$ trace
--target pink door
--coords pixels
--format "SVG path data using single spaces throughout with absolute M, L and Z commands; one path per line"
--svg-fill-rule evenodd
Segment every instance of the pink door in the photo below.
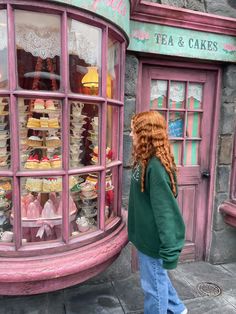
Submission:
M 154 110 L 158 110 L 166 118 L 168 125 L 169 136 L 175 160 L 178 167 L 178 175 L 179 191 L 178 200 L 186 225 L 186 244 L 182 256 L 182 260 L 199 260 L 204 258 L 206 251 L 207 228 L 211 228 L 208 220 L 211 215 L 212 208 L 209 207 L 209 199 L 213 197 L 210 192 L 210 183 L 214 173 L 210 173 L 211 163 L 213 156 L 212 151 L 215 116 L 216 98 L 216 71 L 177 68 L 175 67 L 147 66 L 143 68 L 142 81 L 142 90 L 139 98 L 141 103 L 137 105 L 139 111 Z

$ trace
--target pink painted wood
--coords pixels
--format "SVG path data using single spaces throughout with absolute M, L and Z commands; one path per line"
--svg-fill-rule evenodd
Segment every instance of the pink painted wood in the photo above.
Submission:
M 146 22 L 177 27 L 192 29 L 207 32 L 217 33 L 236 36 L 236 20 L 232 18 L 225 17 L 216 15 L 179 8 L 176 8 L 172 6 L 162 5 L 156 3 L 152 3 L 148 1 L 140 0 L 131 0 L 131 19 L 136 20 L 142 22 Z
M 204 84 L 202 107 L 202 119 L 200 153 L 200 157 L 198 165 L 190 166 L 180 165 L 178 169 L 179 196 L 178 200 L 186 223 L 186 244 L 187 246 L 183 252 L 182 258 L 184 259 L 186 254 L 186 259 L 189 260 L 190 256 L 197 261 L 208 256 L 208 249 L 210 241 L 211 220 L 213 204 L 214 178 L 215 174 L 216 142 L 217 131 L 218 125 L 219 107 L 220 74 L 221 75 L 220 69 L 215 66 L 209 65 L 199 65 L 188 63 L 183 63 L 149 60 L 143 59 L 140 64 L 139 75 L 137 91 L 137 103 L 138 111 L 149 110 L 150 98 L 150 85 L 151 79 L 169 80 L 192 82 L 198 82 Z M 201 174 L 204 169 L 209 170 L 211 175 L 210 179 L 203 179 Z
M 224 215 L 224 221 L 228 224 L 234 227 L 236 227 L 236 203 L 230 202 L 231 201 L 226 201 L 219 207 L 220 213 L 221 211 Z

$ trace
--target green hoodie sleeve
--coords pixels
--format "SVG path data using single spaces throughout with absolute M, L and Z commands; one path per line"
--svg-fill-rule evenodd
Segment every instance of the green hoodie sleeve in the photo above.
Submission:
M 148 180 L 151 206 L 153 211 L 155 222 L 157 226 L 158 236 L 160 240 L 160 247 L 159 254 L 163 261 L 163 268 L 170 269 L 176 268 L 179 256 L 184 244 L 185 236 L 185 227 L 182 216 L 179 209 L 178 204 L 172 192 L 169 176 L 159 160 L 155 158 L 152 161 L 148 170 Z

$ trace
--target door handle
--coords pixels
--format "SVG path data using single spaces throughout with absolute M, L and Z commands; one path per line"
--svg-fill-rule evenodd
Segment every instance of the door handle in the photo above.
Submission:
M 210 178 L 210 174 L 209 170 L 203 170 L 201 173 L 202 178 L 206 178 L 206 179 Z

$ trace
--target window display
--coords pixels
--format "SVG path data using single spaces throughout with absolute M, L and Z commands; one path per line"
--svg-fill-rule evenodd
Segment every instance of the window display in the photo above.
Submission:
M 10 216 L 12 211 L 12 181 L 10 178 L 4 177 L 0 177 L 0 242 L 12 242 L 13 240 L 13 227 L 10 220 Z
M 9 98 L 5 97 L 0 97 L 0 170 L 8 169 L 10 166 L 10 132 L 9 113 Z
M 0 39 L 1 37 L 0 46 L 0 90 L 2 89 L 6 89 L 8 86 L 8 71 L 7 52 L 7 23 L 6 10 L 0 10 Z

